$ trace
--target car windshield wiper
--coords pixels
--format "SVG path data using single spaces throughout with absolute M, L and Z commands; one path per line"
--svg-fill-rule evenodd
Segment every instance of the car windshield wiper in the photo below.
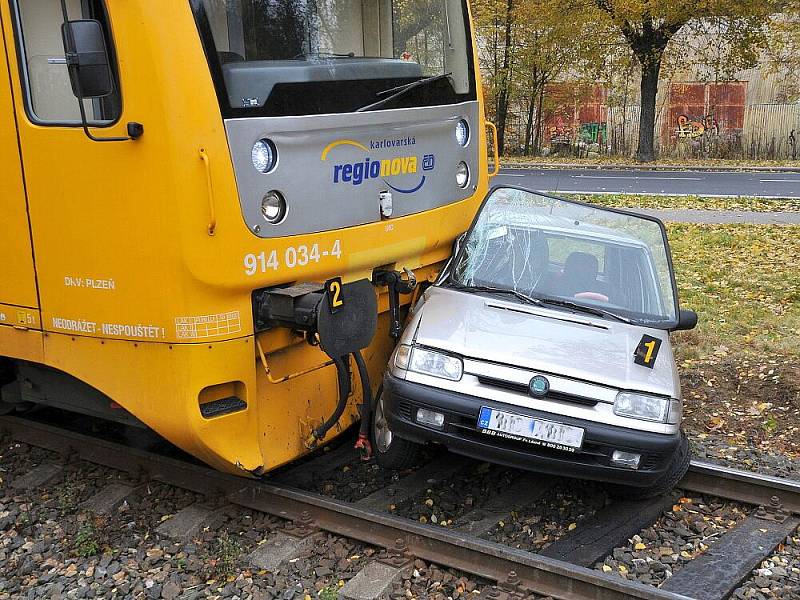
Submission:
M 380 107 L 403 95 L 413 89 L 450 77 L 451 73 L 437 75 L 423 78 L 413 82 L 378 92 L 376 95 L 381 96 L 389 93 L 387 97 L 357 109 L 355 112 L 363 112 L 375 109 Z
M 542 304 L 542 300 L 527 295 L 521 292 L 512 289 L 478 285 L 468 285 L 452 282 L 447 282 L 447 286 L 466 292 L 477 292 L 494 293 L 508 295 L 512 295 L 526 304 L 540 305 Z
M 603 317 L 611 317 L 620 321 L 630 324 L 630 320 L 612 312 L 600 308 L 590 307 L 567 300 L 552 298 L 537 298 L 541 303 L 558 306 L 593 315 Z

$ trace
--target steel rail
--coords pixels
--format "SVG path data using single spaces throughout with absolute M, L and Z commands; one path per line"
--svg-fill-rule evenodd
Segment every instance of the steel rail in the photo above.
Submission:
M 57 452 L 68 458 L 78 458 L 119 470 L 129 472 L 202 494 L 213 500 L 223 501 L 301 523 L 312 521 L 314 525 L 326 531 L 385 548 L 405 547 L 408 556 L 416 557 L 499 582 L 510 590 L 524 590 L 564 600 L 619 600 L 633 598 L 648 600 L 691 600 L 685 596 L 500 544 L 455 531 L 423 524 L 394 515 L 366 509 L 309 492 L 260 480 L 248 479 L 218 472 L 202 465 L 190 463 L 20 418 L 0 416 L 0 431 L 16 440 Z M 781 493 L 780 497 L 791 503 L 798 499 L 785 493 L 787 489 L 794 490 L 792 485 L 775 478 L 763 478 L 731 469 L 722 469 L 719 483 L 702 483 L 702 477 L 715 479 L 717 466 L 695 463 L 687 477 L 688 489 L 725 496 L 728 491 L 744 501 L 750 502 Z M 768 491 L 758 491 L 757 484 L 763 480 Z
M 297 489 L 275 485 L 264 480 L 247 479 L 218 472 L 204 466 L 190 463 L 20 418 L 0 416 L 0 430 L 19 441 L 58 452 L 67 459 L 77 458 L 135 474 L 202 494 L 213 500 L 220 500 L 302 523 L 311 519 L 316 526 L 326 531 L 385 548 L 395 548 L 399 539 L 407 548 L 408 555 L 457 569 L 500 583 L 507 582 L 524 590 L 564 600 L 618 600 L 634 598 L 646 600 L 691 600 L 686 597 L 596 571 L 441 528 L 421 524 L 405 518 L 366 509 Z
M 708 462 L 692 461 L 688 472 L 678 485 L 679 488 L 761 506 L 771 506 L 773 498 L 777 498 L 785 511 L 800 515 L 800 482 L 766 475 L 748 472 Z

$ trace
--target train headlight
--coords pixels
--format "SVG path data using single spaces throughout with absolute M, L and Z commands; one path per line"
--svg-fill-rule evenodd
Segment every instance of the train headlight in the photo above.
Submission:
M 287 205 L 285 200 L 281 193 L 274 190 L 267 193 L 262 200 L 261 208 L 262 214 L 266 221 L 272 224 L 279 224 L 285 219 L 287 212 Z
M 470 175 L 468 165 L 462 161 L 458 163 L 456 168 L 455 175 L 456 182 L 459 187 L 463 188 L 467 186 L 469 182 Z
M 462 119 L 457 122 L 455 129 L 455 137 L 458 144 L 463 147 L 467 145 L 469 141 L 469 126 L 466 120 Z
M 251 153 L 252 162 L 255 169 L 261 173 L 268 173 L 274 168 L 277 162 L 277 152 L 273 142 L 267 139 L 261 139 L 254 144 Z

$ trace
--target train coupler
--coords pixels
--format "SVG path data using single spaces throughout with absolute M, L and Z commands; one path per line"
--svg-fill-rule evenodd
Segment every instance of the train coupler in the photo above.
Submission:
M 390 314 L 390 321 L 389 336 L 395 340 L 399 339 L 402 328 L 400 317 L 400 300 L 399 298 L 401 294 L 410 294 L 416 289 L 417 281 L 413 271 L 404 268 L 403 272 L 387 270 L 376 270 L 373 272 L 372 283 L 375 285 L 386 285 L 388 289 Z M 408 279 L 401 278 L 404 272 Z

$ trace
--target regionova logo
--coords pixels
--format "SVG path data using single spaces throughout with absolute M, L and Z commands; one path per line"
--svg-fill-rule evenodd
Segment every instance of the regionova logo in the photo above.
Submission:
M 390 188 L 396 192 L 404 194 L 414 194 L 425 185 L 427 177 L 426 173 L 435 169 L 435 155 L 426 153 L 420 158 L 415 154 L 400 152 L 388 158 L 377 158 L 370 155 L 371 151 L 396 148 L 403 149 L 417 145 L 414 136 L 402 137 L 404 138 L 369 140 L 368 146 L 356 140 L 340 139 L 332 142 L 326 146 L 321 155 L 321 161 L 331 162 L 331 178 L 333 184 L 349 184 L 357 187 L 367 180 L 380 179 Z M 355 147 L 364 152 L 364 158 L 356 161 L 336 162 L 328 155 L 339 146 Z M 398 182 L 393 183 L 388 180 L 409 175 L 419 175 L 419 179 L 411 186 L 399 187 Z

